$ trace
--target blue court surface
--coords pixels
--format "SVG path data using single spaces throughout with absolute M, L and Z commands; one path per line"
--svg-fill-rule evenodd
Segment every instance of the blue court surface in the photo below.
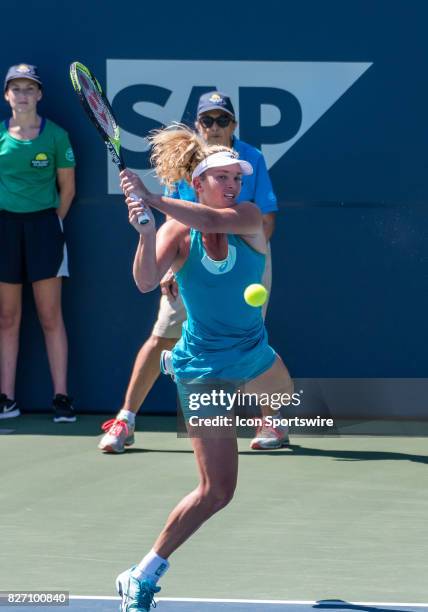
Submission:
M 211 599 L 158 598 L 155 608 L 161 612 L 310 612 L 314 612 L 318 610 L 330 610 L 336 612 L 428 612 L 428 604 L 394 603 L 368 602 L 348 602 L 341 600 L 297 601 L 239 600 Z M 71 596 L 69 606 L 49 606 L 48 609 L 60 612 L 68 609 L 74 612 L 119 612 L 120 598 L 106 597 L 99 597 Z M 28 610 L 29 606 L 2 606 L 3 609 L 18 612 Z M 31 612 L 46 612 L 46 606 L 31 606 Z

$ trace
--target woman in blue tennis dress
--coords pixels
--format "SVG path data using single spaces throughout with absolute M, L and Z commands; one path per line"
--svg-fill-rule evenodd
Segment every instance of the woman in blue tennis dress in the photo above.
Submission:
M 262 216 L 256 205 L 245 202 L 236 207 L 236 198 L 240 190 L 242 174 L 252 174 L 250 163 L 238 159 L 235 152 L 223 146 L 208 146 L 194 133 L 183 126 L 175 125 L 158 132 L 151 138 L 153 148 L 152 161 L 159 178 L 168 185 L 184 178 L 193 185 L 198 197 L 198 203 L 187 202 L 149 193 L 136 174 L 126 170 L 121 173 L 122 188 L 127 196 L 130 222 L 140 235 L 133 270 L 137 286 L 144 292 L 154 290 L 170 266 L 174 271 L 188 315 L 181 338 L 172 352 L 172 364 L 184 413 L 189 422 L 194 413 L 231 415 L 219 400 L 221 390 L 232 394 L 239 388 L 247 393 L 265 394 L 282 393 L 292 395 L 292 385 L 288 372 L 281 359 L 269 345 L 260 309 L 245 304 L 243 296 L 246 286 L 261 281 L 265 263 L 266 243 L 262 226 Z M 199 470 L 199 482 L 196 488 L 182 499 L 173 510 L 151 550 L 138 565 L 120 574 L 116 583 L 124 611 L 148 612 L 154 596 L 159 589 L 157 582 L 168 568 L 170 555 L 211 516 L 231 500 L 236 486 L 238 462 L 236 434 L 233 426 L 223 424 L 211 435 L 195 435 L 196 426 L 190 421 L 191 441 Z M 156 208 L 169 218 L 157 232 L 150 208 Z M 138 223 L 138 216 L 146 209 L 151 221 L 143 226 Z M 195 395 L 201 398 L 200 410 L 194 411 Z M 137 202 L 129 197 L 132 192 L 142 199 Z M 213 433 L 213 427 L 208 427 L 208 433 Z M 209 398 L 202 402 L 202 394 Z

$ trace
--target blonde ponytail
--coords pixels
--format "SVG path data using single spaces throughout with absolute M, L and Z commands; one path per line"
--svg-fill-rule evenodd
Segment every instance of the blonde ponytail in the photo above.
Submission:
M 200 136 L 184 124 L 174 123 L 166 128 L 154 131 L 147 139 L 152 146 L 151 162 L 161 183 L 171 189 L 174 183 L 183 179 L 192 184 L 191 174 L 198 164 L 211 154 L 221 151 L 231 151 L 228 147 L 216 145 L 208 146 Z

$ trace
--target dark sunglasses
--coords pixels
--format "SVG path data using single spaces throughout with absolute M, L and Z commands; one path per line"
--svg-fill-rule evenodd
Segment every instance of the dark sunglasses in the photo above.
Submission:
M 204 115 L 198 119 L 202 126 L 206 128 L 210 128 L 216 123 L 220 128 L 224 128 L 229 126 L 231 122 L 234 122 L 234 120 L 231 116 L 225 115 L 221 115 L 218 117 L 213 117 L 208 115 Z

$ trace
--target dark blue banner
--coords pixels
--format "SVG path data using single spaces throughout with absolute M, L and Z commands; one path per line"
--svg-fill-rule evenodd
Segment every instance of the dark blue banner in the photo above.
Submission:
M 68 130 L 77 156 L 77 198 L 66 221 L 72 276 L 64 285 L 64 310 L 70 338 L 70 377 L 77 408 L 89 411 L 113 411 L 120 406 L 136 352 L 149 334 L 156 316 L 159 293 L 140 295 L 133 282 L 131 268 L 137 236 L 129 224 L 118 186 L 117 170 L 108 161 L 103 144 L 80 107 L 68 77 L 69 63 L 77 59 L 90 67 L 106 89 L 123 131 L 124 153 L 128 166 L 149 177 L 146 133 L 174 120 L 192 123 L 199 95 L 215 87 L 229 92 L 237 111 L 239 137 L 263 150 L 280 205 L 273 245 L 274 281 L 267 323 L 272 346 L 281 354 L 294 376 L 330 378 L 425 377 L 428 299 L 428 225 L 426 208 L 428 196 L 428 96 L 426 27 L 428 12 L 427 2 L 341 1 L 265 2 L 254 11 L 247 3 L 245 15 L 229 8 L 203 10 L 196 4 L 126 2 L 126 18 L 114 2 L 89 3 L 78 0 L 67 6 L 48 0 L 42 3 L 22 2 L 19 9 L 28 16 L 17 27 L 3 28 L 2 73 L 12 64 L 24 61 L 38 65 L 45 84 L 41 112 Z M 26 409 L 49 407 L 51 391 L 42 338 L 30 300 L 26 300 L 19 368 L 18 395 Z M 175 390 L 167 380 L 159 382 L 144 405 L 146 410 L 175 410 Z M 3 24 L 13 24 L 17 9 L 13 5 L 2 7 Z M 8 116 L 8 107 L 4 103 L 1 115 Z

